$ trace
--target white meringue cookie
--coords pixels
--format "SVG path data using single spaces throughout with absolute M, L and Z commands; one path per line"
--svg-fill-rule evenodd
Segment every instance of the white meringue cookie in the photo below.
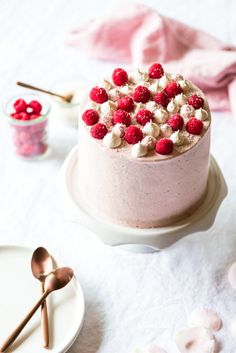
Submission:
M 97 111 L 98 112 L 100 112 L 100 104 L 97 104 L 97 103 L 90 100 L 89 100 L 85 106 L 85 110 L 89 109 L 93 109 Z
M 127 84 L 123 86 L 121 86 L 119 90 L 122 95 L 127 95 L 131 93 L 132 91 L 131 87 Z
M 180 111 L 180 115 L 184 118 L 189 118 L 194 116 L 195 110 L 192 106 L 188 104 L 184 104 L 181 108 Z
M 181 74 L 177 74 L 175 73 L 171 75 L 171 79 L 175 81 L 179 81 L 184 80 L 184 78 Z
M 200 327 L 196 327 L 194 328 L 190 328 L 182 331 L 177 334 L 175 340 L 176 344 L 178 348 L 181 353 L 214 353 L 215 351 L 216 346 L 216 342 L 214 337 L 209 329 L 204 328 Z
M 174 132 L 170 135 L 170 138 L 175 145 L 180 146 L 184 144 L 184 140 L 185 140 L 184 136 L 179 130 Z
M 113 115 L 113 114 L 117 107 L 116 103 L 112 102 L 114 101 L 109 100 L 107 101 L 102 104 L 101 105 L 101 114 L 105 116 L 109 116 Z
M 141 144 L 147 147 L 149 151 L 154 149 L 156 144 L 156 138 L 150 135 L 146 135 L 148 136 L 145 136 L 141 142 Z
M 108 90 L 112 89 L 113 85 L 110 81 L 109 79 L 104 79 L 102 83 L 102 87 L 103 87 L 107 90 Z
M 123 136 L 124 138 L 126 127 L 126 125 L 119 123 L 115 124 L 115 125 L 112 130 L 114 134 L 115 134 L 122 138 Z
M 152 122 L 148 122 L 143 128 L 143 130 L 142 130 L 145 135 L 149 135 L 155 137 L 155 139 L 158 135 L 159 137 L 160 130 L 159 126 L 156 124 Z
M 179 93 L 181 94 L 176 95 L 174 99 L 175 104 L 180 105 L 178 106 L 182 106 L 187 103 L 187 98 L 183 93 Z
M 137 158 L 142 157 L 147 155 L 148 151 L 148 147 L 145 145 L 141 144 L 141 142 L 137 142 L 139 143 L 133 145 L 131 152 L 131 156 L 134 158 Z
M 184 89 L 188 89 L 189 88 L 189 84 L 187 80 L 183 79 L 184 80 L 179 80 L 178 82 L 181 88 L 184 90 Z
M 159 82 L 157 79 L 149 86 L 149 90 L 152 94 L 156 94 L 158 92 Z
M 144 69 L 139 68 L 137 69 L 132 72 L 131 73 L 129 77 L 129 78 L 133 83 L 137 84 L 141 84 L 140 82 L 144 81 L 145 82 L 149 81 L 149 76 L 148 71 Z
M 173 132 L 171 127 L 167 124 L 164 124 L 160 126 L 160 135 L 163 137 L 170 137 L 172 133 Z
M 222 325 L 222 322 L 218 315 L 215 311 L 208 309 L 195 309 L 190 315 L 188 321 L 189 326 L 192 327 L 204 327 L 212 330 L 213 331 L 219 331 Z
M 152 113 L 156 108 L 157 110 L 157 104 L 153 101 L 148 101 L 146 104 L 146 109 L 150 110 Z
M 167 85 L 169 83 L 169 79 L 167 75 L 165 73 L 159 80 L 159 87 L 163 88 L 164 89 Z
M 195 111 L 195 117 L 200 120 L 204 120 L 203 121 L 208 119 L 208 112 L 204 109 L 200 108 L 196 110 Z
M 106 134 L 104 138 L 103 139 L 103 144 L 107 147 L 113 149 L 111 148 L 116 148 L 120 146 L 121 144 L 121 140 L 120 136 L 116 135 L 113 131 L 111 132 Z
M 113 101 L 114 102 L 116 102 L 120 97 L 120 93 L 119 89 L 115 88 L 112 88 L 108 93 L 109 99 Z
M 168 103 L 167 107 L 167 111 L 171 113 L 177 113 L 179 111 L 179 107 L 174 101 L 174 99 L 173 99 Z
M 153 113 L 154 113 L 154 120 L 158 123 L 165 123 L 168 119 L 168 115 L 167 111 L 163 108 L 158 108 L 160 109 L 156 109 Z

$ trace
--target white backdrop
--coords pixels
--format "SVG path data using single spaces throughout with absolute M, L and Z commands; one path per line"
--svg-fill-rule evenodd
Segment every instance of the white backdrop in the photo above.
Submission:
M 195 307 L 203 305 L 212 307 L 218 310 L 224 321 L 224 327 L 218 336 L 224 353 L 235 353 L 236 339 L 231 337 L 229 327 L 232 320 L 236 319 L 235 294 L 228 286 L 225 276 L 226 270 L 231 262 L 236 259 L 236 229 L 235 202 L 236 183 L 234 118 L 229 114 L 214 114 L 212 152 L 223 170 L 229 189 L 229 196 L 223 205 L 212 229 L 206 233 L 189 236 L 165 251 L 151 255 L 131 254 L 104 246 L 91 234 L 76 224 L 69 223 L 64 217 L 60 197 L 56 183 L 59 168 L 68 153 L 77 142 L 76 130 L 52 121 L 50 128 L 50 143 L 53 153 L 46 159 L 39 162 L 25 162 L 18 159 L 10 152 L 11 142 L 8 129 L 1 111 L 0 118 L 0 244 L 22 244 L 32 246 L 43 245 L 49 248 L 61 262 L 74 267 L 85 291 L 87 309 L 84 328 L 79 338 L 71 349 L 69 353 L 129 353 L 135 346 L 158 342 L 169 352 L 176 352 L 172 337 L 176 331 L 185 327 L 187 314 Z M 104 72 L 110 70 L 115 65 L 89 61 L 76 50 L 63 46 L 63 36 L 70 29 L 75 27 L 90 17 L 97 16 L 117 1 L 46 0 L 35 1 L 25 0 L 0 0 L 0 103 L 7 96 L 20 91 L 15 86 L 16 79 L 48 87 L 52 80 L 69 75 L 82 75 L 91 81 L 97 81 Z M 152 0 L 142 2 L 153 6 L 162 13 L 183 21 L 190 25 L 205 30 L 230 44 L 236 44 L 236 2 L 232 0 L 186 0 Z

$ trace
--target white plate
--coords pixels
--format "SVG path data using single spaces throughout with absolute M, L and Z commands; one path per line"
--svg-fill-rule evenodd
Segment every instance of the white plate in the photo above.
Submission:
M 209 229 L 214 222 L 218 210 L 223 200 L 227 194 L 227 187 L 223 176 L 218 165 L 212 156 L 211 159 L 207 190 L 206 196 L 199 208 L 195 212 L 194 214 L 170 226 L 155 228 L 145 228 L 145 229 L 126 227 L 108 222 L 97 217 L 90 212 L 81 201 L 78 188 L 78 146 L 75 146 L 70 153 L 62 166 L 59 176 L 59 185 L 62 192 L 64 207 L 67 217 L 71 220 L 79 223 L 91 230 L 98 235 L 101 240 L 107 244 L 112 245 L 125 245 L 128 250 L 145 252 L 143 245 L 151 247 L 157 250 L 165 248 L 171 245 L 182 237 L 192 233 Z M 132 248 L 129 247 L 132 243 Z
M 1 280 L 0 301 L 0 344 L 4 341 L 37 301 L 41 294 L 41 284 L 32 276 L 30 263 L 33 250 L 28 248 L 15 246 L 0 246 L 0 276 Z M 66 287 L 51 294 L 47 299 L 50 330 L 50 346 L 48 351 L 52 353 L 65 353 L 73 343 L 78 335 L 82 327 L 84 315 L 84 300 L 83 293 L 79 284 L 74 278 Z M 40 308 L 7 352 L 24 353 L 39 353 L 46 351 L 41 345 L 40 312 Z

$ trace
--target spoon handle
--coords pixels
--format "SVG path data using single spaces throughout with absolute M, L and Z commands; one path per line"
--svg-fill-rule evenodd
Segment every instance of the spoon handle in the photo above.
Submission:
M 16 84 L 19 86 L 30 89 L 45 93 L 51 95 L 56 96 L 60 98 L 65 100 L 65 97 L 59 94 L 43 89 L 29 84 L 18 81 Z
M 42 340 L 42 345 L 44 348 L 48 348 L 49 346 L 49 332 L 48 317 L 47 308 L 47 304 L 46 300 L 42 303 L 41 310 L 41 322 Z M 40 282 L 42 283 L 42 293 L 44 293 L 44 282 Z
M 18 336 L 29 321 L 35 313 L 45 300 L 48 295 L 51 292 L 45 291 L 42 296 L 39 300 L 31 310 L 17 327 L 6 340 L 0 347 L 0 352 L 5 352 L 7 348 L 9 348 Z

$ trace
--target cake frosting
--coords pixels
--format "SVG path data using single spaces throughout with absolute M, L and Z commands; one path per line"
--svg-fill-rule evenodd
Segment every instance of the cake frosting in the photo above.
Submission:
M 139 68 L 128 73 L 122 69 L 115 69 L 111 77 L 106 77 L 100 84 L 92 89 L 80 108 L 79 119 L 79 187 L 82 200 L 87 207 L 94 215 L 115 223 L 133 227 L 148 227 L 165 226 L 191 214 L 203 199 L 206 190 L 209 167 L 210 125 L 211 118 L 208 104 L 203 92 L 181 75 L 166 73 L 160 64 L 155 63 L 148 69 Z

